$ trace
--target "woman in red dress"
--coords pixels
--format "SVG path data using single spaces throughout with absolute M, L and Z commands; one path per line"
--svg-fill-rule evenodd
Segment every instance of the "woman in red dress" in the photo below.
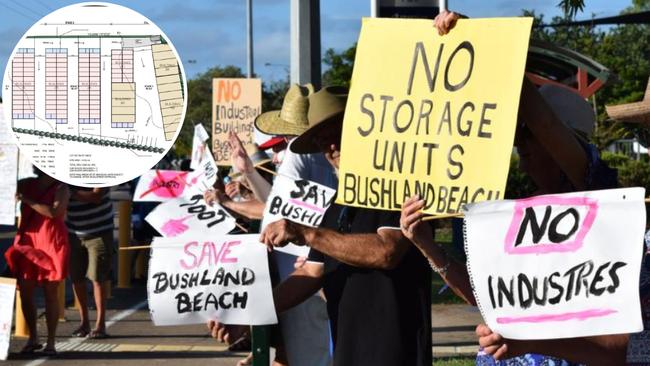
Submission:
M 43 352 L 51 355 L 55 354 L 55 338 L 59 312 L 58 305 L 58 284 L 67 277 L 69 248 L 67 230 L 64 220 L 70 194 L 66 185 L 35 169 L 37 177 L 25 179 L 18 182 L 16 198 L 21 201 L 21 220 L 13 246 L 5 254 L 9 267 L 18 280 L 23 313 L 29 330 L 29 339 L 21 353 L 31 353 L 43 347 L 39 342 L 36 324 L 37 313 L 34 299 L 35 287 L 43 285 L 46 303 L 46 319 L 48 331 L 47 343 Z

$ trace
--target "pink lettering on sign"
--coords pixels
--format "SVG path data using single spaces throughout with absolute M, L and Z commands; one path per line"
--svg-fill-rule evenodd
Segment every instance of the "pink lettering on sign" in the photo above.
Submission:
M 289 199 L 288 201 L 293 204 L 296 205 L 304 207 L 310 209 L 319 213 L 323 213 L 325 210 L 322 208 L 315 205 L 313 205 L 297 199 Z
M 165 198 L 173 198 L 180 197 L 186 187 L 185 177 L 189 172 L 165 171 L 156 170 L 156 175 L 149 185 L 149 189 L 141 194 L 140 199 L 149 194 L 153 194 L 158 197 Z
M 513 317 L 499 317 L 495 320 L 500 324 L 525 323 L 535 323 L 556 322 L 560 322 L 572 320 L 578 320 L 582 321 L 590 318 L 601 317 L 616 313 L 618 311 L 611 309 L 591 309 L 575 312 L 571 312 L 556 314 L 550 314 L 529 316 Z
M 505 252 L 511 254 L 544 254 L 556 252 L 574 252 L 581 248 L 585 238 L 595 220 L 598 210 L 598 205 L 595 200 L 584 197 L 572 197 L 542 196 L 516 200 L 512 219 L 505 238 L 504 247 Z M 558 226 L 565 220 L 571 223 L 571 228 L 565 232 L 560 232 Z M 532 243 L 524 243 L 523 239 L 529 228 L 533 238 Z M 533 208 L 545 208 L 543 217 L 538 217 Z M 586 208 L 586 212 L 582 218 L 578 208 Z M 542 237 L 547 237 L 549 242 L 541 242 Z
M 189 215 L 185 217 L 180 219 L 171 219 L 166 222 L 161 228 L 163 234 L 168 237 L 173 237 L 183 233 L 189 229 L 188 225 L 182 223 L 193 215 Z
M 239 258 L 233 253 L 232 248 L 241 244 L 241 240 L 234 240 L 232 241 L 226 241 L 220 244 L 208 241 L 201 244 L 198 242 L 194 241 L 186 243 L 183 250 L 185 257 L 180 260 L 180 264 L 182 268 L 189 270 L 206 265 L 209 266 L 215 266 L 221 263 L 237 263 Z

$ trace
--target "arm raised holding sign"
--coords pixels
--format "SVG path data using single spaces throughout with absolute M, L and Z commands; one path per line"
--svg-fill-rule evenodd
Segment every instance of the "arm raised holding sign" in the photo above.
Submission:
M 476 301 L 471 287 L 468 273 L 464 265 L 456 262 L 447 256 L 445 252 L 434 240 L 434 236 L 430 226 L 422 222 L 423 213 L 421 211 L 426 203 L 417 196 L 413 196 L 404 202 L 400 222 L 401 230 L 405 237 L 415 244 L 422 253 L 428 260 L 433 270 L 439 274 L 455 293 L 468 303 L 475 305 Z
M 586 149 L 579 139 L 592 133 L 595 121 L 593 115 L 589 117 L 588 108 L 581 108 L 585 101 L 575 93 L 567 93 L 568 89 L 556 91 L 563 88 L 548 85 L 538 89 L 528 78 L 524 77 L 519 104 L 517 128 L 515 142 L 521 161 L 522 170 L 526 170 L 535 181 L 539 189 L 546 193 L 555 191 L 580 190 L 588 189 L 585 182 L 589 174 L 589 161 Z M 440 35 L 448 34 L 462 15 L 453 12 L 443 11 L 435 18 L 434 25 Z M 566 180 L 549 179 L 546 177 L 566 175 Z M 567 182 L 571 186 L 566 188 Z
M 242 142 L 234 132 L 230 132 L 229 137 L 229 143 L 232 149 L 232 153 L 231 157 L 233 165 L 236 169 L 244 175 L 250 186 L 250 187 L 258 201 L 265 202 L 267 199 L 271 189 L 271 185 L 257 172 L 251 159 L 247 154 Z
M 330 229 L 306 227 L 283 219 L 267 225 L 259 240 L 270 247 L 282 247 L 289 243 L 294 243 L 300 245 L 308 245 L 312 248 L 344 263 L 359 267 L 385 269 L 393 269 L 398 265 L 410 246 L 408 240 L 397 230 L 379 229 L 376 234 L 344 234 Z

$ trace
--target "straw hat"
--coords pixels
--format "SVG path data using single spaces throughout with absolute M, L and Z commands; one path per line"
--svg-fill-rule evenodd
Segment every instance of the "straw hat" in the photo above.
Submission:
M 307 112 L 309 108 L 309 101 L 308 96 L 314 93 L 314 88 L 312 84 L 301 85 L 293 84 L 286 93 L 281 110 L 270 111 L 262 114 L 257 117 L 254 122 L 256 128 L 263 133 L 271 135 L 288 135 L 295 136 L 299 135 L 306 130 L 309 126 L 307 118 Z
M 313 141 L 324 128 L 341 128 L 348 92 L 347 88 L 340 86 L 332 86 L 323 88 L 309 97 L 309 108 L 308 115 L 309 129 L 293 140 L 290 146 L 292 152 L 302 154 L 320 152 L 320 148 Z
M 649 79 L 644 98 L 643 100 L 639 102 L 616 105 L 610 106 L 606 106 L 606 111 L 611 119 L 627 122 L 640 123 L 650 125 L 650 79 Z

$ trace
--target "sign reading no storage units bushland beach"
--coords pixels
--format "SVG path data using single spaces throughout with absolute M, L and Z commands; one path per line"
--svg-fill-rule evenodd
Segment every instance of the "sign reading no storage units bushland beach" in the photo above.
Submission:
M 231 149 L 228 143 L 228 134 L 231 130 L 237 134 L 249 154 L 253 152 L 254 142 L 254 120 L 261 112 L 261 80 L 237 78 L 228 79 L 216 77 L 213 81 L 213 116 L 212 131 L 214 159 L 218 165 L 231 165 L 230 159 Z
M 465 203 L 503 198 L 514 134 L 531 24 L 531 18 L 459 20 L 452 33 L 440 37 L 429 20 L 364 19 L 359 40 L 343 129 L 341 163 L 337 202 L 346 205 L 398 210 L 406 198 L 417 193 L 426 200 L 425 213 L 437 214 L 458 212 Z

